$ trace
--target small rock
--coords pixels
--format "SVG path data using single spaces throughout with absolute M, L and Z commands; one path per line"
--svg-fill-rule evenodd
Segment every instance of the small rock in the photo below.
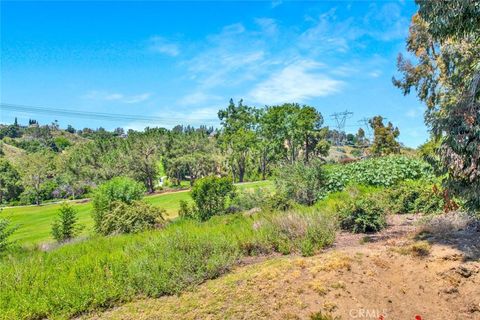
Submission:
M 458 274 L 465 278 L 469 278 L 473 273 L 471 269 L 470 269 L 465 266 L 459 266 L 456 271 Z
M 454 287 L 448 287 L 450 288 L 446 288 L 441 291 L 446 294 L 451 294 L 458 293 L 458 288 Z

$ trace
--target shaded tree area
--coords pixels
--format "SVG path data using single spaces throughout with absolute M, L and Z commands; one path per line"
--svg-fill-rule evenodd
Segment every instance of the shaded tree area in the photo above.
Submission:
M 418 12 L 412 19 L 407 42 L 407 50 L 416 58 L 412 61 L 399 54 L 398 67 L 402 77 L 393 79 L 393 83 L 407 95 L 414 89 L 419 99 L 427 106 L 425 117 L 426 122 L 439 145 L 436 149 L 443 173 L 447 175 L 446 186 L 455 194 L 464 198 L 472 210 L 480 208 L 480 62 L 480 7 L 477 1 L 452 0 L 447 2 L 433 1 L 417 1 L 419 8 Z

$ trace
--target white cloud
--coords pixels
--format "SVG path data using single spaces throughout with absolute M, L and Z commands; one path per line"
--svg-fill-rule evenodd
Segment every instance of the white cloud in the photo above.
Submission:
M 178 45 L 176 43 L 170 42 L 164 38 L 159 36 L 155 36 L 151 38 L 150 39 L 150 44 L 149 46 L 150 50 L 154 51 L 155 52 L 160 53 L 174 57 L 180 54 L 180 50 Z
M 312 98 L 325 96 L 336 93 L 339 91 L 343 84 L 343 82 L 332 78 L 319 70 L 324 66 L 318 62 L 303 60 L 289 64 L 281 70 L 271 75 L 271 77 L 257 85 L 248 95 L 250 99 L 263 104 L 274 104 L 288 102 L 303 102 Z
M 89 92 L 83 96 L 86 99 L 100 101 L 113 101 L 128 104 L 133 104 L 142 102 L 147 100 L 151 97 L 152 93 L 144 93 L 133 95 L 127 95 L 120 93 L 115 93 L 103 91 L 98 91 L 94 90 Z

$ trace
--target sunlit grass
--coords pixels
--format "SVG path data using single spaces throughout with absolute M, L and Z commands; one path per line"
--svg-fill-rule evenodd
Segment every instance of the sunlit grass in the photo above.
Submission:
M 19 227 L 12 237 L 18 244 L 25 245 L 35 245 L 41 243 L 54 241 L 50 233 L 51 229 L 51 225 L 59 210 L 60 204 L 46 204 L 39 206 L 30 206 L 4 209 L 0 215 L 11 220 L 13 225 L 17 225 Z M 166 218 L 172 219 L 176 217 L 178 212 L 180 200 L 192 201 L 188 191 L 174 193 L 160 194 L 145 197 L 145 201 L 166 210 Z M 74 206 L 78 211 L 79 223 L 84 226 L 81 236 L 90 235 L 92 234 L 93 221 L 91 215 L 92 206 L 91 203 L 75 203 Z M 272 185 L 271 181 L 261 181 L 257 182 L 250 182 L 236 185 L 239 189 L 252 188 L 268 188 Z

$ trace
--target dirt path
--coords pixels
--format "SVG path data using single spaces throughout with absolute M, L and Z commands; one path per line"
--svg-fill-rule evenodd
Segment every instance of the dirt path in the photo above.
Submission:
M 451 235 L 428 239 L 428 243 L 413 238 L 419 233 L 414 223 L 419 217 L 406 215 L 393 217 L 387 230 L 375 235 L 355 235 L 341 233 L 333 247 L 322 254 L 308 258 L 292 256 L 277 257 L 256 263 L 237 267 L 230 273 L 217 279 L 209 281 L 190 292 L 177 296 L 139 300 L 101 314 L 89 316 L 94 319 L 308 319 L 320 311 L 333 317 L 315 319 L 377 319 L 414 320 L 417 315 L 425 320 L 480 319 L 480 231 L 474 228 L 460 230 Z

